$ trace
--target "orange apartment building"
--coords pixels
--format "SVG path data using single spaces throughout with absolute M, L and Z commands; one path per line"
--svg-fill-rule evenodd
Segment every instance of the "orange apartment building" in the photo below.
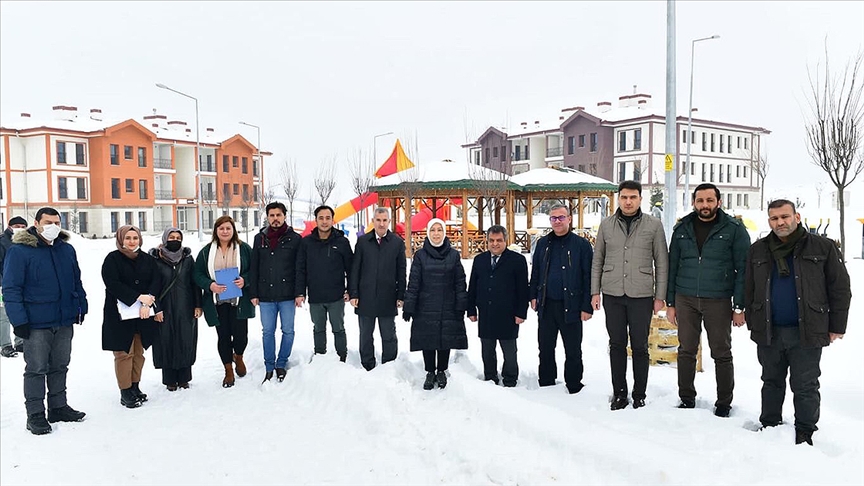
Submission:
M 104 121 L 100 109 L 92 109 L 86 116 L 78 113 L 76 106 L 54 106 L 52 119 L 40 121 L 23 112 L 15 122 L 0 122 L 0 219 L 3 228 L 12 216 L 24 216 L 30 223 L 39 207 L 52 206 L 60 212 L 63 227 L 88 237 L 110 236 L 123 224 L 133 224 L 150 233 L 157 233 L 172 225 L 191 232 L 198 229 L 198 195 L 195 188 L 200 186 L 203 205 L 203 232 L 209 232 L 215 219 L 225 213 L 236 219 L 239 228 L 258 227 L 263 179 L 263 157 L 272 154 L 259 150 L 240 134 L 222 138 L 210 127 L 200 133 L 200 153 L 196 155 L 196 139 L 193 130 L 180 120 L 169 120 L 166 115 L 156 114 L 123 121 Z

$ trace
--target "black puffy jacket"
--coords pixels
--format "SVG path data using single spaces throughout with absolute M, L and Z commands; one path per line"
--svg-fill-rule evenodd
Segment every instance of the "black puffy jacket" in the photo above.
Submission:
M 342 231 L 336 228 L 332 228 L 327 239 L 322 240 L 316 227 L 305 237 L 301 241 L 298 253 L 297 262 L 296 295 L 301 296 L 306 295 L 309 303 L 330 303 L 342 300 L 347 290 L 346 283 L 352 265 L 353 255 L 349 242 Z
M 297 296 L 296 287 L 296 260 L 301 238 L 299 234 L 295 232 L 291 226 L 287 226 L 287 231 L 279 238 L 277 247 L 271 249 L 267 233 L 272 231 L 269 225 L 263 228 L 254 238 L 252 256 L 249 275 L 250 299 L 256 298 L 264 302 L 279 302 L 293 300 Z

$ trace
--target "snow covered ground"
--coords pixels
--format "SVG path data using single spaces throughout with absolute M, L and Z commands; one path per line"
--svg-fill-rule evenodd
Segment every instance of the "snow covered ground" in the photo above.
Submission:
M 43 484 L 115 485 L 342 484 L 864 484 L 864 384 L 861 364 L 863 303 L 859 297 L 853 301 L 848 336 L 823 352 L 822 415 L 814 447 L 795 446 L 791 391 L 784 412 L 785 425 L 758 434 L 745 428 L 759 420 L 761 382 L 755 347 L 744 329 L 733 330 L 736 382 L 732 416 L 724 420 L 711 415 L 714 393 L 713 362 L 705 355 L 705 372 L 697 375 L 698 402 L 695 410 L 678 410 L 675 368 L 651 367 L 646 408 L 609 411 L 611 385 L 603 311 L 584 325 L 585 390 L 569 396 L 562 385 L 541 389 L 537 385 L 536 315 L 531 311 L 519 337 L 520 384 L 513 390 L 483 382 L 477 326 L 468 322 L 469 350 L 453 355 L 446 390 L 422 391 L 422 357 L 408 351 L 409 325 L 397 319 L 400 352 L 397 360 L 366 373 L 359 363 L 356 316 L 346 315 L 349 350 L 348 363 L 339 363 L 328 335 L 329 354 L 312 358 L 312 327 L 307 307 L 297 312 L 295 345 L 286 382 L 261 384 L 264 373 L 259 320 L 250 321 L 250 343 L 245 357 L 251 371 L 231 389 L 221 388 L 222 369 L 216 350 L 216 332 L 201 321 L 198 356 L 190 389 L 170 393 L 161 384 L 161 372 L 153 369 L 149 350 L 141 386 L 151 401 L 131 411 L 120 406 L 111 353 L 102 351 L 100 329 L 104 290 L 99 271 L 104 255 L 113 249 L 113 240 L 75 240 L 91 310 L 83 326 L 76 326 L 68 383 L 69 404 L 88 413 L 85 422 L 54 424 L 53 434 L 36 437 L 26 431 L 22 389 L 23 358 L 0 359 L 0 481 L 4 485 Z M 849 259 L 855 297 L 864 292 L 864 261 Z M 559 380 L 563 380 L 563 348 L 558 346 Z M 145 249 L 158 243 L 156 237 L 145 237 Z

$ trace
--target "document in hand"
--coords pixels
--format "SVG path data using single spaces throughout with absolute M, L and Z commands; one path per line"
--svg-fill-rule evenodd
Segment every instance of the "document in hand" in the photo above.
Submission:
M 218 295 L 218 300 L 227 300 L 240 297 L 242 294 L 242 290 L 233 283 L 239 276 L 239 269 L 236 267 L 232 267 L 215 271 L 216 283 L 227 287 L 226 291 Z
M 120 315 L 121 320 L 125 320 L 141 318 L 139 313 L 142 303 L 136 300 L 134 304 L 131 307 L 126 305 L 118 299 L 117 304 L 118 311 Z M 156 314 L 152 306 L 149 309 L 149 314 L 151 317 Z

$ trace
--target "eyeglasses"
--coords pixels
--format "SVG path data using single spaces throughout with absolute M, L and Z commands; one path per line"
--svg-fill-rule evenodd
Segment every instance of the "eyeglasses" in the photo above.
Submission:
M 550 222 L 554 223 L 557 222 L 565 222 L 568 217 L 567 215 L 563 215 L 561 216 L 550 216 L 549 218 Z

